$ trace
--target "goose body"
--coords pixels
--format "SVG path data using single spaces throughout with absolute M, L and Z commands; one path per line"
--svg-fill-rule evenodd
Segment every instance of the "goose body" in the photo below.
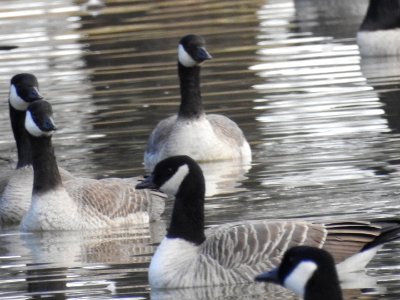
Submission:
M 34 175 L 31 206 L 21 222 L 21 229 L 25 231 L 60 230 L 78 230 L 124 226 L 152 221 L 158 218 L 164 209 L 165 196 L 161 193 L 149 191 L 136 191 L 135 186 L 140 178 L 111 178 L 99 180 L 74 177 L 64 182 L 61 179 L 51 141 L 51 137 L 55 129 L 51 107 L 46 101 L 37 101 L 29 105 L 26 117 L 25 126 L 29 134 L 31 144 Z
M 363 264 L 357 263 L 355 269 L 363 268 L 385 241 L 396 238 L 400 230 L 400 226 L 397 222 L 389 223 L 363 221 L 335 222 L 322 224 L 304 221 L 276 220 L 265 220 L 230 223 L 204 231 L 204 179 L 200 168 L 195 161 L 186 156 L 176 156 L 164 160 L 157 164 L 151 176 L 139 184 L 136 188 L 157 188 L 175 198 L 170 226 L 165 237 L 160 244 L 153 256 L 149 269 L 149 281 L 152 288 L 171 288 L 235 284 L 253 281 L 255 275 L 278 265 L 287 249 L 297 245 L 306 245 L 326 249 L 332 253 L 337 263 L 342 263 L 344 271 L 351 271 L 352 261 L 357 261 L 356 257 L 361 257 Z
M 334 260 L 330 253 L 322 249 L 305 246 L 296 246 L 286 251 L 281 263 L 277 268 L 271 271 L 260 274 L 254 280 L 261 281 L 279 284 L 291 290 L 301 297 L 305 300 L 342 300 L 343 298 L 338 276 L 335 266 Z
M 169 117 L 159 122 L 150 135 L 144 158 L 145 168 L 152 169 L 156 163 L 165 158 L 176 155 L 188 155 L 201 162 L 232 159 L 251 161 L 251 149 L 242 131 L 235 122 L 223 115 L 215 114 L 206 114 L 203 109 L 200 87 L 200 64 L 211 57 L 205 48 L 205 43 L 202 37 L 194 35 L 188 35 L 181 39 L 178 49 L 178 71 L 180 82 L 181 102 L 178 114 Z
M 42 99 L 39 89 L 37 78 L 33 75 L 28 73 L 21 73 L 12 77 L 10 85 L 9 100 L 9 109 L 10 119 L 14 137 L 16 142 L 18 159 L 16 169 L 12 169 L 3 171 L 0 176 L 0 225 L 9 224 L 18 224 L 30 206 L 33 180 L 33 174 L 31 154 L 31 149 L 28 136 L 24 129 L 25 113 L 29 103 Z M 72 176 L 67 170 L 60 169 L 61 174 L 63 179 L 66 180 Z
M 370 0 L 368 10 L 357 34 L 357 42 L 362 56 L 393 56 L 400 55 L 400 0 Z

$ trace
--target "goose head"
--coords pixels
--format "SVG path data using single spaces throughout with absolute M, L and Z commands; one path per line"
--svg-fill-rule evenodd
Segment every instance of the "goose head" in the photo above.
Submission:
M 21 111 L 25 111 L 30 103 L 37 100 L 41 100 L 43 98 L 39 91 L 39 85 L 37 79 L 33 74 L 26 73 L 22 73 L 16 75 L 12 77 L 10 85 L 9 101 L 11 106 L 15 109 Z
M 186 67 L 194 67 L 200 64 L 204 61 L 213 58 L 208 52 L 205 47 L 205 41 L 203 37 L 196 35 L 189 34 L 185 36 L 180 40 L 178 48 L 178 59 L 179 63 Z
M 33 102 L 29 105 L 26 113 L 25 122 L 25 128 L 29 134 L 35 137 L 47 137 L 52 135 L 56 129 L 57 129 L 53 119 L 53 113 L 51 105 L 47 102 L 43 100 L 39 100 Z
M 315 295 L 319 299 L 328 299 L 323 296 L 327 293 L 332 296 L 332 299 L 341 299 L 341 292 L 337 272 L 335 266 L 334 260 L 330 253 L 322 249 L 306 246 L 295 246 L 285 252 L 283 259 L 279 267 L 268 272 L 259 275 L 254 279 L 257 281 L 272 282 L 283 286 L 293 291 L 298 295 L 307 299 L 315 299 Z
M 200 167 L 193 159 L 188 156 L 183 155 L 181 156 L 174 156 L 163 160 L 156 165 L 151 175 L 146 177 L 143 181 L 136 186 L 137 189 L 150 188 L 157 189 L 167 194 L 167 195 L 175 197 L 179 193 L 185 192 L 188 193 L 193 189 L 197 192 L 204 193 L 205 189 L 205 183 L 202 171 Z

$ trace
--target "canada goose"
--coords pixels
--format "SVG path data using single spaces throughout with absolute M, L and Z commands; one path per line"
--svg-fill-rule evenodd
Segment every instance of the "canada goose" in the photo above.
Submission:
M 0 178 L 0 225 L 19 223 L 30 206 L 33 180 L 33 174 L 31 153 L 31 149 L 28 135 L 25 130 L 24 124 L 25 120 L 25 113 L 29 103 L 42 99 L 39 89 L 39 85 L 37 79 L 33 74 L 25 73 L 21 73 L 12 77 L 10 85 L 9 100 L 9 110 L 11 125 L 17 148 L 17 155 L 18 159 L 16 169 L 2 171 Z M 60 171 L 64 181 L 73 176 L 67 171 L 61 168 Z
M 205 187 L 203 174 L 198 164 L 188 156 L 174 156 L 159 162 L 150 176 L 135 188 L 156 188 L 175 198 L 169 229 L 153 256 L 149 269 L 149 281 L 152 288 L 168 288 L 216 285 L 225 285 L 253 281 L 255 275 L 276 266 L 280 261 L 285 250 L 296 245 L 306 245 L 324 248 L 332 253 L 336 262 L 340 262 L 341 272 L 350 271 L 354 260 L 361 257 L 365 260 L 363 266 L 358 262 L 357 268 L 364 267 L 384 242 L 396 238 L 400 230 L 400 225 L 396 222 L 343 221 L 321 224 L 303 221 L 278 220 L 274 221 L 263 220 L 232 223 L 213 228 L 205 233 L 204 226 L 204 201 Z M 354 254 L 362 252 L 360 256 Z
M 334 260 L 330 253 L 325 250 L 313 247 L 305 246 L 295 246 L 286 251 L 281 262 L 279 267 L 271 271 L 260 274 L 254 280 L 259 281 L 271 282 L 282 285 L 294 292 L 305 300 L 341 300 L 343 299 L 338 276 L 335 266 Z
M 151 170 L 155 164 L 165 158 L 175 155 L 188 155 L 200 162 L 233 159 L 240 159 L 251 162 L 251 149 L 242 132 L 235 122 L 223 115 L 215 114 L 206 114 L 203 109 L 200 87 L 200 64 L 204 61 L 212 58 L 205 48 L 205 41 L 201 36 L 193 35 L 188 35 L 181 38 L 178 48 L 178 71 L 180 82 L 181 101 L 178 114 L 169 117 L 160 121 L 150 135 L 144 157 L 144 163 L 146 168 Z
M 369 0 L 369 6 L 364 19 L 357 34 L 357 42 L 362 56 L 383 56 L 400 55 L 400 0 Z
M 139 182 L 139 178 L 110 178 L 99 180 L 83 178 L 74 178 L 62 183 L 53 149 L 51 139 L 53 133 L 56 128 L 52 116 L 52 108 L 48 102 L 41 100 L 30 104 L 26 113 L 25 128 L 29 134 L 32 150 L 32 159 L 34 174 L 31 206 L 21 222 L 21 229 L 27 231 L 54 230 L 75 230 L 123 226 L 140 223 L 147 222 L 158 218 L 164 208 L 164 195 L 157 192 L 145 191 L 137 191 L 134 186 Z

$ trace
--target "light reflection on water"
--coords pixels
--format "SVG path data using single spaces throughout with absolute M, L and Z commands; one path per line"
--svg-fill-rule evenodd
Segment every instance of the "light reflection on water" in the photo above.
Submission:
M 53 105 L 59 130 L 54 138 L 59 163 L 74 173 L 90 177 L 133 176 L 144 173 L 142 159 L 147 137 L 157 121 L 175 112 L 179 103 L 175 60 L 176 44 L 180 37 L 190 32 L 204 35 L 214 59 L 204 65 L 202 72 L 203 97 L 207 112 L 224 113 L 240 124 L 252 146 L 254 159 L 251 167 L 232 171 L 229 164 L 222 163 L 208 166 L 218 182 L 209 180 L 207 187 L 206 216 L 207 226 L 245 219 L 276 218 L 305 218 L 315 220 L 330 220 L 334 218 L 360 218 L 396 215 L 398 210 L 400 149 L 399 63 L 396 58 L 360 59 L 354 37 L 368 1 L 292 1 L 288 0 L 252 1 L 177 1 L 109 1 L 89 12 L 86 1 L 2 1 L 0 16 L 0 46 L 18 46 L 14 50 L 0 52 L 0 92 L 4 101 L 0 103 L 0 123 L 2 127 L 0 146 L 1 168 L 9 167 L 9 158 L 15 158 L 15 148 L 9 126 L 7 99 L 9 78 L 17 72 L 33 72 L 38 76 L 42 93 Z M 272 286 L 250 285 L 165 292 L 149 291 L 146 269 L 155 246 L 162 238 L 171 210 L 171 200 L 161 223 L 136 228 L 77 233 L 20 234 L 17 228 L 5 228 L 0 231 L 0 298 L 28 299 L 46 295 L 59 299 L 125 297 L 131 299 L 290 299 L 288 292 Z M 399 299 L 399 241 L 387 246 L 372 263 L 368 273 L 378 278 L 379 290 L 346 290 L 346 299 L 377 299 Z

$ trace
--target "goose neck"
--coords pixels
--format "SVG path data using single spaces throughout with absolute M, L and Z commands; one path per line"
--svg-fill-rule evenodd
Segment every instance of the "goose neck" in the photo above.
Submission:
M 204 227 L 204 193 L 205 191 L 204 184 L 196 184 L 194 180 L 190 185 L 191 177 L 189 174 L 183 182 L 176 196 L 170 224 L 167 234 L 167 238 L 180 238 L 198 245 L 204 242 L 205 238 Z
M 374 0 L 370 0 L 368 9 L 360 28 L 361 31 L 366 31 L 383 30 L 394 29 L 400 27 L 400 3 L 397 1 L 388 1 Z
M 25 111 L 20 111 L 13 108 L 9 103 L 9 111 L 12 129 L 17 148 L 17 153 L 18 157 L 17 168 L 21 168 L 32 164 L 32 155 L 30 143 L 28 134 L 25 130 L 24 124 L 25 118 Z
M 324 272 L 326 273 L 316 271 L 319 273 L 312 278 L 310 280 L 307 285 L 304 300 L 318 300 L 322 299 L 327 300 L 343 300 L 342 292 L 340 286 L 338 277 L 336 272 Z
M 44 193 L 48 191 L 53 190 L 62 185 L 62 180 L 58 168 L 53 146 L 52 147 L 51 137 L 36 137 L 30 136 L 30 141 L 32 148 L 32 162 L 34 174 L 33 187 L 33 193 Z
M 178 115 L 179 117 L 192 118 L 196 118 L 200 117 L 203 113 L 203 108 L 200 87 L 200 66 L 188 67 L 183 66 L 182 64 L 178 63 L 178 71 L 180 82 L 181 103 Z

